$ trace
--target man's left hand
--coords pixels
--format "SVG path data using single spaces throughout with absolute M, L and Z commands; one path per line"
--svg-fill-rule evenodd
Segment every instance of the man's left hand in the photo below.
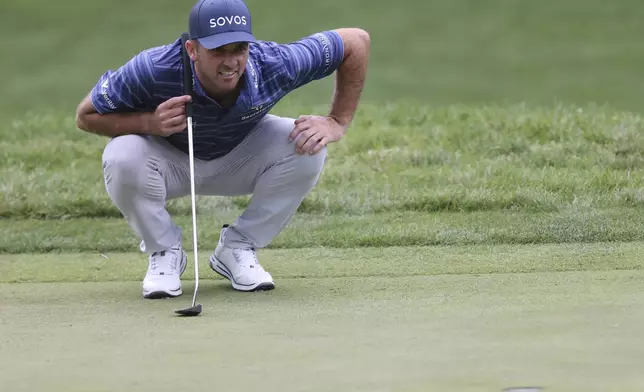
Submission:
M 295 126 L 289 137 L 290 141 L 296 140 L 296 152 L 299 154 L 315 154 L 329 143 L 340 140 L 344 135 L 346 128 L 335 119 L 331 117 L 306 115 L 298 117 L 295 122 Z

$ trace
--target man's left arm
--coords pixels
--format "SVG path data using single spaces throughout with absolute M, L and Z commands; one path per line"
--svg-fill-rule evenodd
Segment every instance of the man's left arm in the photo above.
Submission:
M 315 154 L 330 142 L 334 142 L 341 139 L 350 125 L 355 115 L 366 78 L 370 47 L 370 36 L 366 31 L 356 28 L 344 28 L 335 30 L 343 41 L 344 51 L 343 59 L 336 71 L 335 86 L 329 114 L 325 116 L 301 116 L 296 120 L 294 129 L 290 135 L 291 140 L 297 139 L 296 146 L 297 152 L 303 154 Z

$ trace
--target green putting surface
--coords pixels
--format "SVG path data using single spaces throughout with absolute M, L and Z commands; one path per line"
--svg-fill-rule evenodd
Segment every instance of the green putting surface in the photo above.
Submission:
M 146 265 L 139 254 L 111 255 L 106 281 L 81 275 L 82 260 L 89 264 L 88 255 L 23 255 L 1 256 L 2 275 L 17 278 L 16 262 L 35 267 L 21 272 L 26 283 L 0 283 L 0 384 L 8 391 L 177 391 L 234 390 L 243 391 L 499 391 L 508 386 L 539 385 L 546 391 L 637 391 L 644 382 L 642 369 L 644 300 L 642 264 L 638 258 L 642 243 L 518 246 L 381 249 L 380 259 L 372 251 L 320 249 L 262 251 L 266 266 L 275 274 L 277 289 L 267 293 L 238 293 L 203 266 L 199 298 L 205 309 L 199 318 L 176 318 L 174 311 L 189 305 L 193 288 L 192 267 L 188 269 L 182 298 L 151 301 L 140 298 L 140 281 L 114 282 L 120 268 L 123 281 L 136 276 Z M 58 282 L 39 283 L 39 270 L 59 270 Z

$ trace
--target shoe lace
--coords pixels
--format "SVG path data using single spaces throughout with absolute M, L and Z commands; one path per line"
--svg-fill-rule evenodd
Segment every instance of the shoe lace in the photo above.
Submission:
M 253 268 L 260 265 L 256 254 L 255 248 L 251 247 L 252 248 L 236 248 L 232 250 L 232 252 L 237 262 L 241 266 L 247 266 Z
M 150 269 L 153 273 L 160 269 L 160 274 L 162 275 L 166 272 L 172 273 L 177 270 L 177 257 L 175 253 L 164 250 L 164 251 L 155 252 L 151 254 L 150 261 Z

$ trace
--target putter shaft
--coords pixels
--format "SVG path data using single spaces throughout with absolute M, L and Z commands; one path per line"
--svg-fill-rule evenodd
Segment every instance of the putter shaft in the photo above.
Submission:
M 194 259 L 195 281 L 195 287 L 192 302 L 192 306 L 194 307 L 196 303 L 197 292 L 199 283 L 198 249 L 197 240 L 197 227 L 196 204 L 194 165 L 193 131 L 192 116 L 187 117 L 188 125 L 189 151 L 190 169 L 191 191 L 192 204 L 193 243 Z

